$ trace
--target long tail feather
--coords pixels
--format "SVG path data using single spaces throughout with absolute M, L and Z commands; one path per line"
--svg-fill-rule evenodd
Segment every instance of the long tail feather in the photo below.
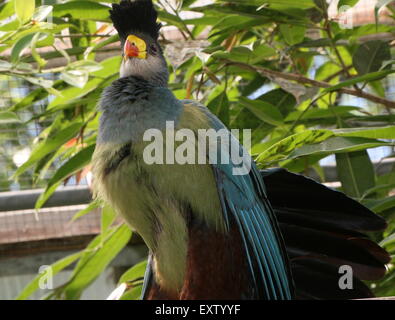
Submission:
M 368 238 L 363 232 L 384 230 L 386 226 L 386 221 L 359 203 L 351 199 L 342 193 L 327 187 L 303 176 L 291 173 L 283 169 L 273 169 L 261 171 L 267 190 L 268 198 L 273 207 L 281 229 L 290 261 L 297 297 L 304 299 L 350 299 L 374 296 L 370 290 L 361 280 L 378 280 L 384 275 L 386 270 L 385 266 L 390 260 L 388 253 Z M 354 279 L 352 290 L 348 289 L 342 290 L 338 284 L 340 276 L 339 267 L 343 265 L 347 265 L 352 267 Z

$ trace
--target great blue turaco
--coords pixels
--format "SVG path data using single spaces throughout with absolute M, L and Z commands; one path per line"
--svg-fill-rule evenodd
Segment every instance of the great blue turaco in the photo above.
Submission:
M 300 299 L 335 299 L 369 297 L 373 294 L 361 280 L 373 280 L 381 278 L 390 259 L 387 253 L 367 237 L 363 232 L 383 230 L 387 222 L 357 202 L 308 178 L 280 169 L 259 171 L 251 159 L 250 170 L 245 174 L 234 174 L 235 164 L 232 160 L 227 163 L 209 161 L 202 163 L 147 163 L 143 156 L 148 143 L 144 138 L 145 131 L 153 129 L 168 134 L 167 122 L 174 123 L 174 130 L 189 129 L 198 137 L 200 129 L 226 130 L 223 123 L 204 106 L 194 101 L 177 99 L 168 86 L 168 67 L 158 40 L 161 26 L 157 20 L 157 13 L 151 0 L 123 0 L 118 4 L 113 4 L 110 15 L 121 41 L 123 56 L 119 78 L 104 90 L 99 106 L 101 117 L 97 145 L 93 159 L 94 190 L 96 197 L 112 206 L 141 237 L 149 248 L 150 254 L 142 295 L 142 299 L 258 299 L 277 300 Z M 343 289 L 339 284 L 341 266 L 349 266 L 352 271 L 353 288 Z M 231 138 L 231 143 L 238 151 L 243 150 L 237 139 Z M 223 148 L 218 144 L 218 150 L 223 152 Z

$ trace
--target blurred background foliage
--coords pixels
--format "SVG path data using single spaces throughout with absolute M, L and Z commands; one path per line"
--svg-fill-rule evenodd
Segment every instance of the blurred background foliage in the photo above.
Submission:
M 208 1 L 186 0 L 182 1 L 154 0 L 164 27 L 161 38 L 169 63 L 170 87 L 179 99 L 191 98 L 200 100 L 230 128 L 252 129 L 252 153 L 261 168 L 280 166 L 295 172 L 313 174 L 322 182 L 328 182 L 323 165 L 331 161 L 336 164 L 339 184 L 335 186 L 388 220 L 388 229 L 371 237 L 395 255 L 395 171 L 393 167 L 382 174 L 378 171 L 380 164 L 389 162 L 394 156 L 395 125 L 394 76 L 393 24 L 380 23 L 378 12 L 392 1 L 378 1 L 375 21 L 347 28 L 330 18 L 326 0 L 226 0 Z M 35 207 L 39 209 L 58 187 L 73 177 L 77 182 L 89 176 L 89 164 L 95 145 L 99 115 L 95 107 L 102 90 L 117 78 L 121 57 L 118 39 L 109 21 L 108 6 L 112 1 L 7 0 L 0 3 L 0 91 L 3 98 L 0 107 L 0 124 L 3 129 L 35 125 L 41 128 L 21 160 L 10 159 L 3 164 L 13 177 L 4 188 L 30 186 L 46 186 Z M 46 299 L 78 299 L 82 293 L 100 274 L 130 240 L 132 233 L 125 225 L 114 225 L 115 215 L 109 207 L 102 210 L 102 231 L 84 251 L 60 260 L 52 266 L 54 274 L 75 263 L 74 271 L 68 282 L 54 290 Z M 125 283 L 118 296 L 128 300 L 138 298 L 145 266 L 144 261 L 124 274 L 118 282 Z M 378 296 L 395 295 L 395 268 L 390 263 L 388 275 L 382 281 L 370 284 Z M 4 129 L 0 138 L 0 152 L 5 153 L 13 144 L 11 137 Z M 38 289 L 39 276 L 20 293 L 19 299 L 26 299 Z M 19 95 L 13 94 L 12 82 L 24 84 L 29 89 Z M 98 206 L 94 201 L 87 209 L 77 214 L 75 220 Z M 338 5 L 354 6 L 357 1 L 341 1 Z M 31 140 L 23 135 L 18 135 L 18 143 Z M 388 18 L 393 21 L 391 10 Z

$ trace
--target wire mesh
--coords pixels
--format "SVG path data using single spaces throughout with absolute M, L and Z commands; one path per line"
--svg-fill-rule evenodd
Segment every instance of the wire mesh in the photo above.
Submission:
M 79 203 L 79 205 L 44 208 L 37 212 L 33 208 L 25 210 L 8 210 L 0 209 L 0 265 L 7 264 L 7 268 L 0 268 L 0 299 L 7 299 L 14 298 L 18 292 L 14 289 L 22 290 L 25 285 L 37 275 L 38 271 L 33 262 L 27 274 L 9 275 L 11 262 L 18 263 L 28 263 L 26 259 L 34 259 L 31 261 L 42 261 L 43 266 L 55 262 L 48 258 L 47 254 L 53 252 L 63 252 L 71 250 L 79 250 L 85 247 L 94 236 L 100 233 L 100 213 L 98 209 L 73 222 L 73 216 L 88 205 Z M 44 187 L 46 182 L 54 173 L 61 163 L 54 162 L 48 170 L 44 178 L 35 181 L 33 169 L 29 171 L 14 182 L 11 178 L 15 172 L 22 163 L 28 159 L 35 140 L 50 123 L 53 119 L 45 117 L 44 121 L 37 117 L 44 112 L 52 97 L 50 96 L 35 103 L 29 105 L 17 111 L 18 116 L 21 121 L 9 122 L 0 122 L 0 197 L 7 200 L 8 196 L 17 194 L 21 199 L 32 196 L 30 190 Z M 5 76 L 0 76 L 0 112 L 5 112 L 25 98 L 38 87 L 22 79 Z M 66 184 L 72 188 L 76 185 L 76 179 L 70 179 Z M 47 80 L 56 80 L 57 75 L 52 73 Z M 106 298 L 102 293 L 101 299 Z

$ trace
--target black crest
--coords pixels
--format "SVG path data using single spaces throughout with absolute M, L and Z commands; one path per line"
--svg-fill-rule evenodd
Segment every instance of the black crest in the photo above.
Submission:
M 123 41 L 133 32 L 137 31 L 147 33 L 154 39 L 158 39 L 161 25 L 157 21 L 157 13 L 153 5 L 152 0 L 123 0 L 118 4 L 113 4 L 110 12 L 110 16 L 117 31 Z

